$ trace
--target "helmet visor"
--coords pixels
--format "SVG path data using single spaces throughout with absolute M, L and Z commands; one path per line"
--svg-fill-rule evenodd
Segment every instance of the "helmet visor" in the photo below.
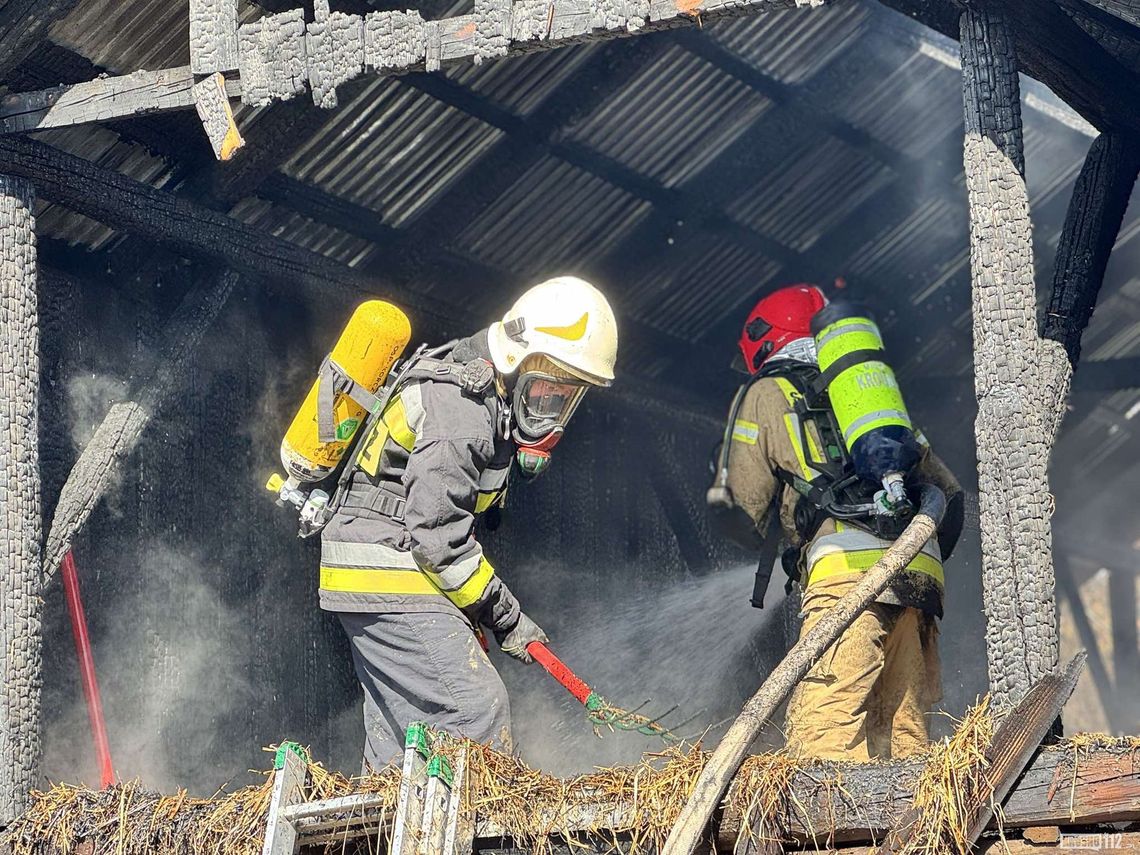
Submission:
M 531 371 L 523 374 L 517 383 L 514 396 L 514 407 L 517 426 L 524 435 L 535 438 L 541 438 L 557 427 L 564 427 L 579 404 L 588 387 L 587 383 L 538 371 Z

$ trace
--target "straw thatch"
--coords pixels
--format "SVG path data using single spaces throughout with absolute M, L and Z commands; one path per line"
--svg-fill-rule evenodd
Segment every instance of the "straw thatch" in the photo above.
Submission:
M 644 756 L 637 765 L 602 769 L 564 780 L 529 767 L 518 759 L 473 743 L 456 743 L 447 750 L 467 749 L 467 774 L 463 800 L 484 826 L 489 825 L 518 846 L 546 855 L 555 841 L 589 839 L 591 849 L 602 843 L 629 855 L 650 855 L 661 846 L 709 756 L 698 746 L 679 746 Z M 186 855 L 259 855 L 272 786 L 270 773 L 264 783 L 207 799 L 154 793 L 135 781 L 99 791 L 61 783 L 37 795 L 31 808 L 0 837 L 0 852 L 16 855 L 136 855 L 158 852 Z M 978 785 L 985 768 L 984 753 L 995 725 L 986 700 L 967 713 L 953 737 L 934 745 L 914 794 L 922 819 L 905 855 L 938 855 L 961 851 L 965 797 Z M 742 817 L 740 828 L 758 842 L 786 838 L 787 817 L 794 816 L 810 827 L 808 807 L 798 804 L 792 777 L 818 772 L 784 753 L 751 756 L 739 772 L 727 797 L 726 812 Z M 398 769 L 352 780 L 312 762 L 308 797 L 314 800 L 361 793 L 377 794 L 385 820 L 393 815 L 398 795 Z M 1120 746 L 1120 739 L 1082 734 L 1070 741 L 1075 756 L 1101 745 Z M 842 774 L 833 765 L 827 781 L 811 778 L 843 795 Z M 816 847 L 828 848 L 830 828 L 817 829 Z M 338 842 L 330 851 L 344 851 Z

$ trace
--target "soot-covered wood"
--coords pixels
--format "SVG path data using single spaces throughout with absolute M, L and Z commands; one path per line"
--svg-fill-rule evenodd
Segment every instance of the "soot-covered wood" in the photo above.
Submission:
M 0 716 L 0 827 L 26 808 L 30 788 L 39 785 L 41 742 L 41 632 L 42 600 L 40 595 L 41 521 L 38 441 L 39 345 L 35 229 L 32 186 L 24 181 L 0 174 L 0 528 L 5 536 L 0 552 Z
M 1059 648 L 1051 548 L 1047 468 L 1052 439 L 1052 418 L 1044 415 L 1045 402 L 1057 382 L 1067 383 L 1068 364 L 1058 344 L 1038 337 L 1031 228 L 1025 180 L 1019 90 L 1011 23 L 1001 12 L 987 7 L 968 9 L 960 18 L 965 115 L 964 165 L 969 198 L 975 380 L 979 411 L 975 425 L 978 461 L 986 636 L 991 690 L 997 707 L 1014 704 L 1034 683 L 1056 668 Z

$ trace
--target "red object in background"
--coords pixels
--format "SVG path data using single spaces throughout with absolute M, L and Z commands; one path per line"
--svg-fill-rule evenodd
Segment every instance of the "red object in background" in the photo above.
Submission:
M 72 553 L 68 551 L 62 562 L 61 569 L 66 598 L 80 667 L 81 677 L 101 778 L 101 786 L 105 788 L 113 784 L 115 779 L 99 690 L 85 616 L 79 590 L 78 576 Z
M 579 678 L 542 642 L 535 641 L 527 645 L 527 652 L 549 673 L 560 683 L 580 702 L 585 704 L 592 693 L 591 688 Z

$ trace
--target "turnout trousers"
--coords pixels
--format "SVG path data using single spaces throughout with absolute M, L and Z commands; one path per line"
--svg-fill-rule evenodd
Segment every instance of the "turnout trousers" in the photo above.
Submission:
M 788 746 L 805 756 L 856 761 L 905 757 L 926 750 L 928 743 L 926 714 L 942 695 L 936 619 L 918 609 L 873 602 L 823 656 L 794 691 L 788 705 L 785 731 Z M 801 640 L 829 610 L 859 580 L 859 576 L 813 583 L 804 594 Z
M 355 671 L 364 691 L 364 721 L 365 725 L 364 768 L 378 770 L 403 756 L 405 730 L 412 721 L 425 721 L 429 726 L 510 752 L 512 745 L 510 711 L 506 688 L 467 621 L 460 615 L 441 612 L 343 613 L 337 613 L 350 642 Z

